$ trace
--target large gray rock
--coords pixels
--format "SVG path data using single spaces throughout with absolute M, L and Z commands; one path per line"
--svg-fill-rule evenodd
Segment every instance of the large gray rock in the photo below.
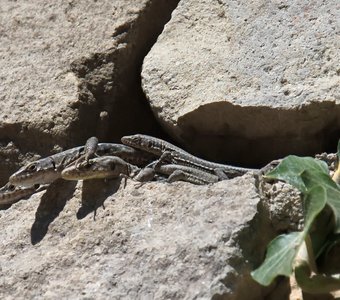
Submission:
M 336 143 L 332 130 L 339 126 L 339 105 L 340 93 L 339 64 L 340 56 L 339 23 L 340 15 L 336 9 L 337 1 L 246 1 L 242 0 L 232 1 L 182 0 L 172 15 L 172 17 L 143 63 L 142 80 L 143 88 L 149 100 L 154 113 L 159 121 L 172 137 L 192 151 L 203 154 L 211 158 L 252 163 L 264 162 L 291 153 L 319 153 L 329 142 L 330 138 Z
M 197 186 L 187 183 L 160 184 L 151 182 L 136 190 L 134 182 L 128 181 L 126 189 L 114 182 L 90 181 L 78 186 L 71 200 L 75 184 L 71 182 L 55 182 L 45 193 L 33 196 L 30 200 L 17 203 L 7 210 L 0 212 L 0 254 L 1 275 L 0 298 L 72 298 L 129 299 L 202 299 L 262 299 L 265 290 L 250 279 L 249 272 L 262 261 L 266 243 L 274 236 L 266 212 L 257 212 L 261 204 L 254 178 L 250 174 L 235 179 L 205 186 Z M 93 212 L 95 208 L 97 212 L 94 220 Z
M 89 56 L 95 53 L 102 52 L 114 46 L 111 36 L 112 32 L 111 26 L 119 26 L 119 21 L 114 22 L 112 15 L 118 13 L 124 1 L 118 2 L 117 10 L 112 6 L 111 1 L 95 2 L 80 1 L 75 4 L 65 0 L 61 3 L 49 3 L 45 1 L 25 1 L 19 4 L 12 1 L 7 1 L 1 5 L 1 30 L 0 53 L 2 57 L 0 72 L 2 83 L 0 89 L 0 100 L 2 104 L 0 133 L 3 137 L 6 132 L 9 137 L 14 139 L 11 130 L 18 134 L 17 141 L 31 131 L 40 131 L 46 135 L 54 136 L 57 141 L 65 137 L 67 129 L 75 120 L 80 103 L 79 94 L 80 81 L 71 70 L 71 63 L 84 56 Z M 36 143 L 36 148 L 41 147 L 37 140 L 38 135 L 31 134 L 32 143 Z M 146 1 L 140 1 L 140 5 L 136 5 L 137 12 Z M 85 100 L 90 106 L 94 97 Z
M 117 140 L 122 134 L 150 129 L 155 125 L 152 115 L 143 98 L 139 81 L 140 66 L 143 58 L 179 0 L 166 0 L 156 1 L 148 0 L 134 1 L 128 0 L 108 1 L 71 1 L 65 0 L 52 3 L 40 0 L 34 1 L 15 1 L 3 0 L 0 5 L 0 77 L 1 81 L 0 90 L 0 184 L 7 180 L 8 175 L 18 167 L 18 163 L 37 153 L 45 155 L 57 150 L 84 143 L 89 136 L 96 134 L 102 139 Z

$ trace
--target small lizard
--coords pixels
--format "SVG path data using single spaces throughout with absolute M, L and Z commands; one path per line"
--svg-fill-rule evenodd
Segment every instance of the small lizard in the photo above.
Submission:
M 46 187 L 46 186 L 35 185 L 30 187 L 18 187 L 13 185 L 9 183 L 6 184 L 6 185 L 1 188 L 0 189 L 0 205 L 6 205 L 13 204 L 17 202 L 22 199 L 32 195 L 33 194 L 41 191 L 47 188 Z
M 170 183 L 176 181 L 183 181 L 188 182 L 194 184 L 201 185 L 218 182 L 221 179 L 217 175 L 188 166 L 175 164 L 166 164 L 159 166 L 155 167 L 155 171 L 164 175 L 168 175 L 169 176 L 166 181 Z
M 90 163 L 82 162 L 77 166 L 73 165 L 69 166 L 63 170 L 61 175 L 63 179 L 70 180 L 82 180 L 108 178 L 116 178 L 120 176 L 128 177 L 141 182 L 151 181 L 155 177 L 155 172 L 169 176 L 167 180 L 168 182 L 172 182 L 180 180 L 186 181 L 195 184 L 204 184 L 213 183 L 219 181 L 219 176 L 204 171 L 187 166 L 172 164 L 163 164 L 162 160 L 157 161 L 153 166 L 142 169 L 128 163 L 118 157 L 110 156 L 104 156 L 88 160 Z
M 16 172 L 10 176 L 9 181 L 12 184 L 18 186 L 32 186 L 36 184 L 46 184 L 50 183 L 59 178 L 62 169 L 69 164 L 73 162 L 81 156 L 84 150 L 84 146 L 80 146 L 55 154 L 45 158 L 40 159 L 36 161 L 29 163 L 21 168 Z
M 154 175 L 153 169 L 149 168 L 145 169 L 142 169 L 136 166 L 125 161 L 119 157 L 115 156 L 104 156 L 91 159 L 88 162 L 84 161 L 77 165 L 79 166 L 71 165 L 65 168 L 61 173 L 61 178 L 68 180 L 78 180 L 101 179 L 105 179 L 122 177 L 127 178 L 133 178 L 141 182 L 151 181 L 153 179 Z
M 9 183 L 19 186 L 32 186 L 35 184 L 47 184 L 52 182 L 61 177 L 61 171 L 84 155 L 85 147 L 83 146 L 79 146 L 50 156 L 30 163 L 20 169 L 9 177 Z M 137 165 L 144 165 L 153 160 L 154 160 L 154 156 L 135 149 L 125 145 L 109 143 L 99 143 L 96 150 L 96 154 L 100 156 L 107 155 L 119 156 L 130 163 Z
M 79 166 L 71 165 L 65 168 L 61 173 L 61 178 L 68 180 L 82 180 L 97 179 L 114 178 L 118 178 L 121 174 L 125 175 L 129 177 L 133 177 L 135 173 L 141 171 L 138 167 L 128 163 L 122 159 L 116 156 L 102 156 L 85 161 L 84 161 L 77 165 Z
M 226 179 L 226 177 L 231 178 L 242 175 L 250 171 L 254 172 L 258 172 L 258 169 L 253 169 L 231 166 L 208 161 L 197 157 L 168 142 L 162 140 L 157 138 L 145 135 L 139 134 L 129 136 L 125 136 L 121 138 L 122 143 L 129 146 L 151 153 L 160 157 L 166 152 L 171 152 L 171 163 L 179 164 L 189 166 L 195 168 L 218 175 L 220 179 Z

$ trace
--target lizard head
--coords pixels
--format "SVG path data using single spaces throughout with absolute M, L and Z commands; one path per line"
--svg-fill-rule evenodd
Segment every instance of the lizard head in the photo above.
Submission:
M 45 184 L 50 183 L 59 177 L 60 177 L 59 172 L 56 170 L 54 161 L 49 158 L 45 158 L 30 163 L 26 165 L 21 168 L 16 172 L 10 176 L 9 181 L 12 184 L 16 186 L 32 186 L 36 184 Z
M 159 149 L 158 151 L 157 141 L 158 139 L 147 135 L 139 134 L 129 136 L 125 136 L 121 138 L 122 143 L 129 146 L 158 155 L 159 155 Z
M 26 187 L 22 187 L 16 186 L 8 182 L 5 186 L 0 189 L 0 205 L 4 205 L 13 204 L 18 201 L 31 195 L 42 190 L 39 184 L 33 185 L 35 186 Z
M 128 165 L 125 161 L 118 157 L 114 156 L 103 156 L 101 157 L 93 158 L 88 161 L 84 161 L 78 164 L 74 164 L 69 166 L 62 170 L 61 175 L 62 178 L 68 180 L 84 180 L 95 179 L 118 178 L 122 174 L 128 173 L 124 170 Z
M 125 136 L 121 138 L 121 142 L 126 145 L 129 146 L 133 147 L 140 148 L 139 145 L 141 144 L 142 140 L 140 133 L 135 135 Z

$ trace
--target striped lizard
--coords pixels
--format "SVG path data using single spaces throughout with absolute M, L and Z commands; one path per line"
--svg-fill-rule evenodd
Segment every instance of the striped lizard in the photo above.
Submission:
M 215 174 L 221 179 L 234 178 L 232 177 L 240 176 L 248 172 L 258 172 L 258 169 L 252 169 L 232 166 L 208 161 L 197 157 L 170 143 L 160 139 L 146 135 L 140 134 L 129 136 L 125 136 L 121 138 L 122 143 L 131 147 L 151 153 L 160 157 L 166 152 L 169 152 L 171 155 L 170 159 L 171 163 L 189 166 L 195 168 L 211 173 Z
M 161 159 L 149 166 L 143 169 L 138 168 L 138 167 L 128 163 L 119 157 L 111 156 L 103 156 L 91 159 L 88 162 L 84 161 L 77 166 L 75 165 L 71 165 L 67 167 L 62 171 L 61 176 L 63 179 L 70 180 L 83 180 L 105 178 L 116 178 L 120 176 L 128 177 L 140 182 L 145 182 L 150 181 L 155 177 L 156 173 L 169 176 L 166 182 L 172 182 L 181 180 L 195 184 L 205 184 L 217 182 L 220 178 L 213 174 L 187 166 L 172 164 L 163 164 Z
M 36 184 L 47 184 L 52 182 L 61 177 L 62 170 L 68 166 L 76 162 L 84 156 L 87 161 L 90 156 L 95 154 L 99 156 L 107 155 L 118 156 L 130 163 L 137 165 L 145 165 L 154 159 L 154 155 L 135 149 L 125 145 L 109 143 L 105 143 L 93 144 L 89 143 L 87 148 L 84 146 L 75 147 L 39 160 L 29 163 L 10 176 L 9 181 L 12 184 L 18 186 L 32 186 Z

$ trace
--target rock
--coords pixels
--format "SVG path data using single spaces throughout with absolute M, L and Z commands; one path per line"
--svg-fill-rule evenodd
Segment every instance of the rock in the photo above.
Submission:
M 178 0 L 144 1 L 93 1 L 89 3 L 85 1 L 72 2 L 64 0 L 57 3 L 50 3 L 43 1 L 25 1 L 19 4 L 14 1 L 4 1 L 1 5 L 0 36 L 0 76 L 1 80 L 0 93 L 0 100 L 2 104 L 0 115 L 0 155 L 4 155 L 4 160 L 0 160 L 0 181 L 5 182 L 12 171 L 19 167 L 19 161 L 31 159 L 33 154 L 46 155 L 64 148 L 83 144 L 87 138 L 95 134 L 110 141 L 116 140 L 124 134 L 149 129 L 156 126 L 153 117 L 142 95 L 139 81 L 141 61 L 169 17 Z M 7 155 L 8 143 L 12 143 L 14 154 Z M 2 163 L 11 157 L 11 164 Z
M 42 298 L 52 297 L 71 298 L 78 294 L 85 298 L 136 299 L 198 299 L 261 299 L 267 291 L 251 280 L 249 272 L 261 263 L 267 242 L 274 236 L 265 211 L 257 212 L 261 205 L 254 178 L 250 175 L 245 176 L 203 187 L 181 182 L 171 184 L 149 183 L 136 190 L 134 182 L 129 180 L 125 189 L 115 181 L 86 181 L 83 186 L 78 185 L 71 200 L 75 186 L 73 182 L 60 181 L 53 184 L 45 194 L 34 195 L 30 200 L 17 203 L 7 210 L 0 212 L 1 239 L 2 243 L 0 261 L 2 272 L 0 287 L 0 298 L 22 297 L 29 298 L 35 297 Z
M 1 86 L 0 100 L 4 104 L 1 111 L 1 129 L 0 134 L 4 137 L 4 130 L 14 141 L 14 133 L 18 135 L 15 140 L 23 139 L 27 149 L 29 142 L 22 136 L 30 134 L 36 149 L 40 148 L 45 141 L 40 138 L 42 134 L 51 136 L 58 140 L 65 138 L 67 128 L 76 120 L 79 107 L 81 103 L 78 90 L 80 83 L 77 77 L 70 69 L 71 63 L 80 57 L 92 55 L 91 53 L 102 52 L 113 46 L 112 40 L 110 38 L 111 30 L 102 30 L 112 25 L 112 15 L 115 11 L 109 2 L 88 4 L 84 3 L 72 4 L 68 1 L 63 1 L 63 3 L 53 4 L 41 1 L 34 4 L 27 2 L 20 5 L 9 0 L 3 7 L 2 17 L 1 52 L 3 58 L 1 62 L 1 78 L 4 82 Z M 88 107 L 94 104 L 93 95 L 88 95 L 88 99 L 82 99 Z M 35 130 L 42 133 L 34 135 L 30 133 Z
M 265 200 L 263 203 L 266 205 L 269 212 L 271 223 L 274 228 L 276 232 L 284 232 L 301 231 L 303 227 L 304 222 L 303 207 L 301 197 L 301 193 L 297 189 L 293 187 L 289 184 L 282 182 L 275 182 L 268 183 L 263 181 L 261 185 L 261 194 Z
M 25 298 L 184 299 L 261 299 L 270 292 L 273 299 L 279 299 L 275 285 L 265 289 L 254 282 L 248 274 L 262 262 L 267 244 L 278 231 L 299 228 L 301 214 L 299 208 L 294 209 L 293 219 L 288 219 L 291 203 L 278 191 L 283 187 L 285 195 L 293 196 L 293 204 L 298 204 L 298 195 L 286 184 L 263 184 L 248 174 L 242 177 L 205 186 L 196 186 L 182 182 L 170 184 L 149 183 L 138 189 L 131 180 L 125 189 L 116 181 L 86 181 L 81 184 L 59 180 L 51 184 L 46 191 L 8 207 L 0 207 L 0 266 L 2 273 L 0 284 L 0 299 Z M 332 119 L 337 111 L 334 95 L 337 76 L 332 28 L 335 22 L 327 8 L 330 4 L 274 4 L 207 2 L 196 3 L 187 0 L 181 2 L 172 19 L 145 62 L 143 72 L 143 86 L 161 123 L 179 141 L 192 150 L 218 159 L 246 157 L 242 162 L 268 160 L 277 152 L 284 153 L 288 148 L 298 150 L 309 142 L 313 150 L 318 142 L 315 138 Z M 1 71 L 0 99 L 3 105 L 0 116 L 0 181 L 5 181 L 20 162 L 84 143 L 87 138 L 95 134 L 102 139 L 114 141 L 124 134 L 159 131 L 140 88 L 140 70 L 141 62 L 177 4 L 179 0 L 165 0 L 78 2 L 64 1 L 52 5 L 42 1 L 16 3 L 8 0 L 1 5 L 0 35 Z M 287 286 L 279 284 L 279 295 L 287 294 Z M 312 40 L 304 50 L 306 59 L 297 50 L 306 45 L 308 38 Z M 275 146 L 272 154 L 267 145 Z M 308 128 L 307 139 L 301 139 Z M 322 98 L 329 102 L 316 102 Z M 317 122 L 311 127 L 311 119 Z
M 281 1 L 264 3 L 259 1 L 200 1 L 188 0 L 181 1 L 150 52 L 144 60 L 142 75 L 142 85 L 155 115 L 166 130 L 177 142 L 191 151 L 209 158 L 224 161 L 258 165 L 289 154 L 308 154 L 321 152 L 327 146 L 336 144 L 335 133 L 339 124 L 339 114 L 340 84 L 338 60 L 340 60 L 339 39 L 336 25 L 338 17 L 333 9 L 338 4 L 335 0 L 324 2 L 303 2 Z

